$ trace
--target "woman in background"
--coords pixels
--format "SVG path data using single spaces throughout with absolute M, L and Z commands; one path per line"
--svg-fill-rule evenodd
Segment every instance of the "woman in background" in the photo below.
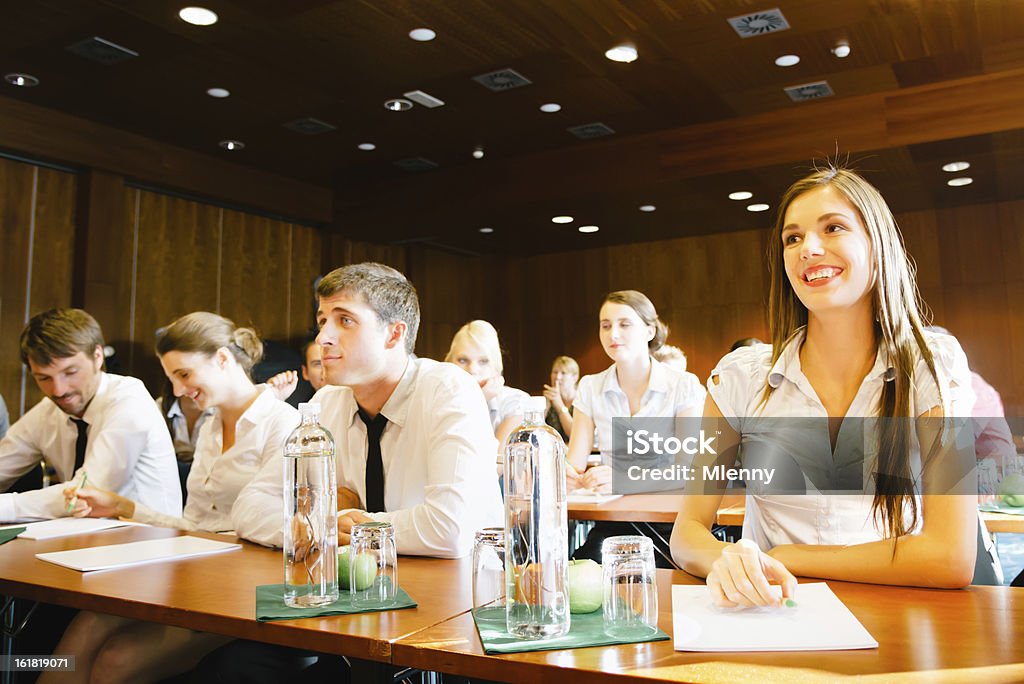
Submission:
M 504 385 L 502 354 L 497 331 L 488 321 L 474 320 L 463 325 L 454 335 L 449 351 L 444 360 L 460 366 L 476 379 L 487 401 L 493 429 L 501 451 L 508 436 L 523 420 L 522 401 L 529 397 L 525 392 Z
M 573 404 L 576 395 L 579 376 L 579 366 L 573 358 L 564 355 L 558 357 L 553 361 L 551 370 L 550 385 L 544 384 L 544 396 L 549 404 L 545 417 L 546 424 L 557 430 L 565 442 L 569 442 L 573 424 L 572 420 Z

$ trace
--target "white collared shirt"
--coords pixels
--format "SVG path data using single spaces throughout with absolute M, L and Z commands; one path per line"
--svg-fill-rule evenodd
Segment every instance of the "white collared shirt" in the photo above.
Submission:
M 163 411 L 162 398 L 156 398 L 156 404 L 168 419 L 175 453 L 179 461 L 188 462 L 192 460 L 202 425 L 208 420 L 215 409 L 209 408 L 201 412 L 194 423 L 191 435 L 189 432 L 187 419 L 180 407 L 180 400 L 176 399 L 168 410 Z
M 103 373 L 97 391 L 82 417 L 87 424 L 88 439 L 83 467 L 88 476 L 88 484 L 113 491 L 161 513 L 178 517 L 182 512 L 181 491 L 174 451 L 164 420 L 142 382 L 135 378 Z M 40 490 L 0 495 L 0 521 L 34 518 L 54 518 L 67 516 L 63 490 L 67 481 L 81 482 L 81 471 L 74 472 L 77 426 L 51 399 L 44 398 L 12 426 L 0 444 L 0 489 L 6 489 L 43 459 L 55 469 L 58 483 Z
M 488 402 L 488 408 L 492 430 L 497 430 L 498 426 L 510 415 L 523 415 L 522 402 L 529 398 L 528 394 L 521 390 L 506 386 L 502 386 L 498 391 L 493 399 Z
M 227 451 L 223 451 L 223 423 L 219 410 L 214 408 L 200 430 L 187 483 L 188 495 L 182 518 L 162 515 L 142 506 L 136 505 L 134 519 L 145 523 L 181 529 L 220 532 L 233 530 L 231 510 L 241 490 L 247 485 L 266 463 L 279 454 L 286 439 L 300 423 L 298 411 L 285 402 L 278 400 L 270 388 L 261 385 L 261 390 L 256 399 L 239 418 L 235 427 L 235 442 Z
M 695 374 L 687 372 L 680 373 L 651 357 L 652 366 L 647 389 L 642 398 L 639 410 L 631 415 L 627 396 L 621 388 L 617 379 L 615 363 L 601 373 L 583 377 L 580 381 L 573 404 L 573 412 L 581 412 L 593 419 L 596 429 L 596 447 L 601 453 L 603 465 L 612 465 L 612 418 L 650 418 L 654 417 L 669 418 L 696 406 L 703 406 L 707 394 Z
M 367 514 L 375 520 L 390 522 L 395 528 L 397 550 L 401 554 L 454 558 L 469 554 L 477 529 L 503 525 L 503 509 L 494 464 L 497 443 L 489 422 L 486 404 L 473 378 L 456 365 L 411 357 L 402 379 L 380 411 L 388 420 L 380 441 L 385 477 L 385 512 L 373 511 Z M 320 421 L 335 438 L 338 485 L 351 489 L 365 502 L 367 434 L 350 387 L 327 386 L 318 391 L 312 401 L 321 404 Z M 238 496 L 232 515 L 238 535 L 264 545 L 282 545 L 283 467 L 279 453 Z
M 830 461 L 818 463 L 806 454 L 833 454 L 827 427 L 827 412 L 801 368 L 799 354 L 804 332 L 796 334 L 773 366 L 771 345 L 762 344 L 741 348 L 723 357 L 708 379 L 708 390 L 728 422 L 741 436 L 741 454 L 754 456 L 763 448 L 780 448 L 792 457 L 804 473 L 835 471 L 843 465 Z M 841 494 L 759 495 L 750 493 L 759 483 L 749 483 L 742 537 L 755 541 L 764 551 L 781 544 L 843 545 L 881 540 L 871 512 L 872 494 Z M 925 338 L 932 351 L 940 385 L 935 382 L 923 358 L 919 358 L 914 371 L 910 408 L 914 417 L 941 406 L 946 416 L 970 416 L 974 398 L 965 354 L 954 337 L 925 331 Z M 846 414 L 850 418 L 877 416 L 883 384 L 893 379 L 895 374 L 884 351 L 880 350 L 870 371 L 866 375 Z M 869 485 L 877 451 L 876 423 L 849 421 L 849 426 L 863 426 L 863 431 L 840 429 L 835 453 L 845 452 L 838 447 L 845 440 L 857 440 L 864 445 L 863 460 L 851 465 L 862 486 Z M 911 470 L 917 482 L 922 469 L 916 431 L 911 432 Z M 822 421 L 818 431 L 805 424 L 785 430 L 777 418 L 810 418 Z M 762 407 L 761 402 L 766 385 L 774 389 Z M 815 490 L 813 475 L 804 480 L 809 492 Z

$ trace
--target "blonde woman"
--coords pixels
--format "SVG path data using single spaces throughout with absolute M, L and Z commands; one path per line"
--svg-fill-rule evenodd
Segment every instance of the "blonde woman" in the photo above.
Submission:
M 788 448 L 786 454 L 806 474 L 841 463 L 843 441 L 855 436 L 865 457 L 854 467 L 865 489 L 861 495 L 751 493 L 749 481 L 742 544 L 721 543 L 710 533 L 721 495 L 686 497 L 675 525 L 671 546 L 676 561 L 690 573 L 705 577 L 716 603 L 723 606 L 776 605 L 781 597 L 769 584 L 782 584 L 782 598 L 795 593 L 795 575 L 861 582 L 954 588 L 971 582 L 976 552 L 977 516 L 973 497 L 944 494 L 944 481 L 964 466 L 948 454 L 943 416 L 970 416 L 973 398 L 966 358 L 955 338 L 923 331 L 914 273 L 891 212 L 877 190 L 855 172 L 831 166 L 796 182 L 784 195 L 769 240 L 771 345 L 760 344 L 739 349 L 723 357 L 709 379 L 704 418 L 721 428 L 719 455 L 741 443 L 743 458 L 783 444 L 790 447 L 816 441 L 817 451 Z M 780 417 L 818 419 L 781 429 Z M 857 417 L 882 418 L 858 423 Z
M 548 409 L 545 415 L 545 422 L 559 433 L 565 442 L 569 442 L 573 424 L 572 419 L 573 403 L 575 399 L 579 377 L 579 364 L 572 358 L 564 355 L 556 357 L 552 364 L 550 378 L 550 385 L 544 384 L 544 395 L 547 401 Z
M 195 312 L 176 320 L 157 338 L 156 353 L 177 397 L 193 399 L 201 410 L 214 409 L 201 427 L 187 484 L 188 497 L 182 518 L 164 515 L 110 491 L 85 487 L 78 489 L 74 516 L 131 518 L 141 522 L 180 529 L 213 532 L 232 531 L 231 509 L 237 495 L 280 447 L 299 421 L 296 409 L 277 399 L 270 388 L 254 386 L 249 373 L 262 354 L 262 344 L 254 329 L 236 327 L 230 320 L 209 312 Z M 155 681 L 192 669 L 205 654 L 230 640 L 222 636 L 83 611 L 72 621 L 55 652 L 76 654 L 76 672 L 55 675 L 54 682 L 89 681 L 91 674 L 102 672 L 106 681 Z M 64 497 L 72 501 L 76 490 L 67 488 Z M 51 672 L 39 679 L 44 683 Z
M 500 449 L 509 435 L 524 420 L 520 403 L 529 396 L 523 391 L 504 385 L 502 354 L 497 331 L 488 321 L 474 320 L 463 325 L 454 335 L 449 351 L 444 360 L 458 365 L 476 379 L 487 401 L 493 429 Z

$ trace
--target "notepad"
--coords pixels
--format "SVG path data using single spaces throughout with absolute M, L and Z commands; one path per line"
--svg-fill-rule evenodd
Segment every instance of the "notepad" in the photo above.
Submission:
M 160 561 L 181 559 L 240 549 L 240 544 L 223 542 L 190 536 L 179 536 L 170 538 L 149 540 L 65 551 L 35 554 L 38 559 L 83 572 L 127 567 Z
M 45 540 L 55 538 L 85 534 L 136 524 L 120 520 L 96 518 L 73 518 L 69 517 L 49 520 L 27 524 L 25 531 L 20 534 L 19 538 L 35 540 Z
M 603 504 L 621 498 L 623 494 L 606 494 L 596 493 L 590 490 L 584 489 L 578 489 L 567 495 L 567 502 L 570 504 Z
M 732 652 L 741 651 L 804 651 L 878 648 L 878 643 L 824 582 L 798 584 L 795 598 L 797 605 L 791 608 L 723 609 L 713 606 L 708 588 L 704 585 L 672 586 L 674 649 L 681 651 Z

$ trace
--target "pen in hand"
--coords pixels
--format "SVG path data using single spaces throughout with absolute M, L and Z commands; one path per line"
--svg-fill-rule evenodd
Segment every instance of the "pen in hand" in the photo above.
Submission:
M 78 501 L 78 490 L 85 486 L 87 482 L 87 474 L 83 469 L 81 483 L 76 487 L 74 495 L 67 505 L 66 511 L 69 515 L 73 511 Z

